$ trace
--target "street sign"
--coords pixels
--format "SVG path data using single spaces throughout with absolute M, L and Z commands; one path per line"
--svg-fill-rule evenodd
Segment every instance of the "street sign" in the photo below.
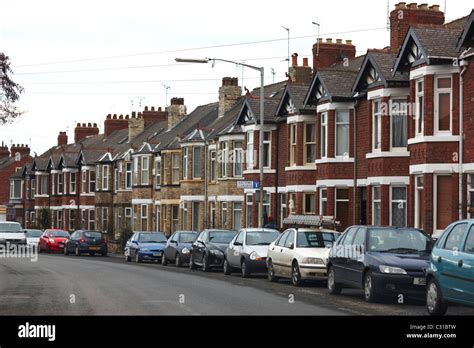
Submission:
M 260 182 L 258 181 L 237 181 L 237 188 L 242 189 L 256 189 L 260 188 Z

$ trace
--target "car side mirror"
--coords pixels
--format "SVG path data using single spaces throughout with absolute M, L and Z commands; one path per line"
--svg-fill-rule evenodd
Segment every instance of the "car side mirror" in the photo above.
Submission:
M 234 242 L 234 246 L 241 246 L 244 245 L 240 242 Z
M 436 242 L 435 240 L 430 240 L 427 244 L 427 249 L 430 253 L 432 251 Z
M 294 243 L 292 242 L 290 242 L 289 247 L 289 249 L 294 249 Z

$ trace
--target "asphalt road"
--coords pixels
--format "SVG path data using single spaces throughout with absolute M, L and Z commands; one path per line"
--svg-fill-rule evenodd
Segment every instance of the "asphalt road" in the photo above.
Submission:
M 26 259 L 0 259 L 0 315 L 183 315 L 426 315 L 426 310 L 423 303 L 408 300 L 402 305 L 390 299 L 380 304 L 368 304 L 362 298 L 362 292 L 357 290 L 344 290 L 341 296 L 329 296 L 323 283 L 312 283 L 300 288 L 293 287 L 289 282 L 281 280 L 277 283 L 269 283 L 263 275 L 244 280 L 240 275 L 226 276 L 220 271 L 207 273 L 157 264 L 141 264 L 127 263 L 121 258 L 110 257 L 70 256 L 40 254 L 37 263 Z M 474 309 L 465 307 L 451 307 L 447 315 L 474 315 Z

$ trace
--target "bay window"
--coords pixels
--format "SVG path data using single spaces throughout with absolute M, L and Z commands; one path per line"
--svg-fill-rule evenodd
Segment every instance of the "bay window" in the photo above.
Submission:
M 76 180 L 77 174 L 72 172 L 70 174 L 70 192 L 71 194 L 75 194 L 76 192 Z
M 373 225 L 376 226 L 380 226 L 381 224 L 381 187 L 379 186 L 373 186 L 372 189 L 372 217 Z
M 263 167 L 266 168 L 270 168 L 271 166 L 271 132 L 269 131 L 264 131 L 263 150 Z
M 201 172 L 201 147 L 199 146 L 194 146 L 193 149 L 193 179 L 200 179 L 202 175 Z
M 416 135 L 423 135 L 424 129 L 424 81 L 419 79 L 416 83 Z
M 126 169 L 125 184 L 125 188 L 129 190 L 130 189 L 132 188 L 132 163 L 128 162 L 126 164 Z
M 216 152 L 215 150 L 211 150 L 210 153 L 210 181 L 212 182 L 216 181 L 217 176 L 216 171 L 217 171 L 216 158 Z
M 221 176 L 222 178 L 226 178 L 227 176 L 227 168 L 228 152 L 227 143 L 225 142 L 221 142 Z
M 171 180 L 172 184 L 179 184 L 180 178 L 180 154 L 178 153 L 173 153 L 172 156 L 172 165 Z
M 106 191 L 109 190 L 109 165 L 103 165 L 102 170 L 102 190 Z
M 336 157 L 348 157 L 349 151 L 349 111 L 336 111 Z
M 137 185 L 138 183 L 138 157 L 135 157 L 133 160 L 133 185 Z
M 57 194 L 62 194 L 63 192 L 63 176 L 60 172 L 58 175 L 57 173 Z
M 10 180 L 10 199 L 21 199 L 22 197 L 22 181 L 20 180 Z
M 440 132 L 447 132 L 451 131 L 451 115 L 452 103 L 451 88 L 452 90 L 451 81 L 451 77 L 437 77 L 435 80 L 435 101 L 434 110 L 435 118 L 436 130 Z
M 321 158 L 327 158 L 327 142 L 328 122 L 328 116 L 327 112 L 322 112 L 320 118 L 321 116 L 320 143 L 320 154 Z
M 408 106 L 406 100 L 402 99 L 396 99 L 391 101 L 391 148 L 406 148 L 407 144 L 407 128 Z
M 305 215 L 313 215 L 316 213 L 315 206 L 315 194 L 313 193 L 304 193 L 304 209 L 303 211 Z
M 234 202 L 233 205 L 233 229 L 237 231 L 240 230 L 242 223 L 241 224 L 242 216 L 242 203 L 238 202 Z
M 233 176 L 236 177 L 242 177 L 243 171 L 242 164 L 243 160 L 243 156 L 242 143 L 243 142 L 237 141 L 235 143 L 234 141 L 234 146 L 233 167 Z
M 95 192 L 95 188 L 96 174 L 94 171 L 89 171 L 89 192 L 91 193 Z
M 254 133 L 253 131 L 249 131 L 248 133 L 247 131 L 247 170 L 253 169 L 254 167 Z
M 407 191 L 406 187 L 391 187 L 391 226 L 398 227 L 406 227 L 407 223 Z
M 144 157 L 141 158 L 141 185 L 148 185 L 149 183 L 149 158 L 144 156 Z
M 189 154 L 189 149 L 190 148 L 187 147 L 183 148 L 183 165 L 182 163 L 183 171 L 183 178 L 186 179 L 188 178 L 188 172 Z
M 159 157 L 157 157 L 155 163 L 155 187 L 158 188 L 161 186 L 161 158 Z
M 291 166 L 296 165 L 296 156 L 297 146 L 297 142 L 296 138 L 297 134 L 296 124 L 291 124 L 290 127 L 290 164 Z
M 315 123 L 306 123 L 305 126 L 305 145 L 304 149 L 305 153 L 305 163 L 308 164 L 314 164 L 316 159 L 316 127 Z
M 382 114 L 381 101 L 377 100 L 373 102 L 372 106 L 373 110 L 372 126 L 372 144 L 373 150 L 380 150 L 381 148 L 382 132 Z

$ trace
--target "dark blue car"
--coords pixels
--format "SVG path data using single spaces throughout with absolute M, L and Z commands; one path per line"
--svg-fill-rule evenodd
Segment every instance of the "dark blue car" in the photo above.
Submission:
M 192 244 L 197 237 L 198 232 L 192 231 L 177 231 L 170 237 L 166 245 L 162 259 L 162 264 L 166 266 L 169 262 L 173 262 L 176 267 L 181 267 L 189 262 L 189 259 L 192 247 Z
M 163 233 L 159 232 L 135 232 L 133 236 L 127 242 L 125 248 L 125 257 L 128 262 L 134 259 L 138 263 L 145 261 L 161 261 L 162 256 L 167 242 L 167 239 Z
M 330 294 L 339 294 L 343 287 L 360 288 L 364 289 L 364 297 L 367 302 L 375 302 L 383 295 L 402 295 L 408 297 L 423 298 L 425 294 L 426 278 L 426 271 L 429 267 L 429 258 L 433 243 L 430 237 L 418 229 L 408 228 L 353 226 L 347 229 L 343 235 L 339 238 L 331 250 L 328 263 L 328 289 Z

